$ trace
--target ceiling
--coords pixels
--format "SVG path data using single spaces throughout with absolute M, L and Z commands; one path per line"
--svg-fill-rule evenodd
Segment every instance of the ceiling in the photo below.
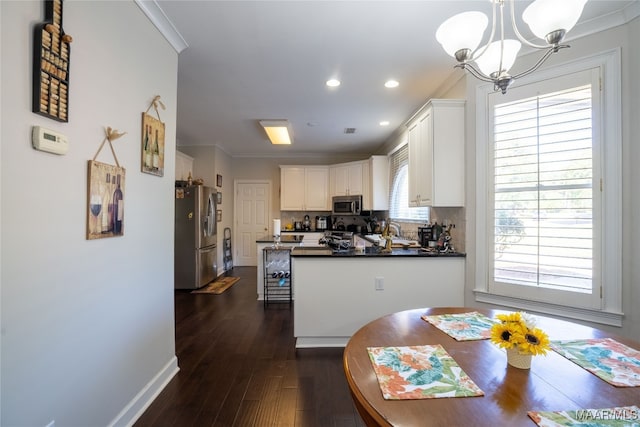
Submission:
M 173 25 L 188 47 L 179 53 L 177 131 L 177 146 L 216 145 L 232 156 L 284 157 L 326 154 L 352 155 L 373 153 L 430 98 L 438 95 L 439 88 L 462 76 L 464 72 L 453 68 L 454 60 L 445 53 L 435 39 L 435 30 L 448 17 L 465 10 L 480 10 L 491 16 L 491 6 L 488 0 L 456 1 L 312 1 L 300 0 L 278 1 L 226 1 L 156 0 L 157 5 Z M 572 33 L 577 33 L 595 19 L 608 16 L 614 23 L 639 1 L 590 0 L 586 5 L 579 24 Z M 258 121 L 267 119 L 288 119 L 293 129 L 294 143 L 289 146 L 271 146 Z M 516 15 L 520 16 L 530 0 L 516 1 Z M 400 84 L 396 89 L 385 89 L 384 81 L 395 78 Z M 337 78 L 343 83 L 337 88 L 329 88 L 324 83 L 331 78 Z M 518 27 L 526 38 L 532 38 L 525 25 Z M 355 133 L 345 134 L 345 128 L 355 128 Z M 378 125 L 383 119 L 391 123 L 385 127 Z

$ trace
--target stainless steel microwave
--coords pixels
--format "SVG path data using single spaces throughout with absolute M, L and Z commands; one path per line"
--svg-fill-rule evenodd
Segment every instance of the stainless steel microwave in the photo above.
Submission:
M 332 215 L 360 215 L 362 208 L 362 195 L 351 195 L 347 196 L 334 196 L 332 199 Z

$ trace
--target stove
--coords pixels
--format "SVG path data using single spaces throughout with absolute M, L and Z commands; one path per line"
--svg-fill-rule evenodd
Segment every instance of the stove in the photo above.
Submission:
M 347 251 L 351 249 L 353 240 L 353 232 L 343 231 L 326 231 L 324 237 L 320 239 L 320 244 L 324 243 L 335 251 Z

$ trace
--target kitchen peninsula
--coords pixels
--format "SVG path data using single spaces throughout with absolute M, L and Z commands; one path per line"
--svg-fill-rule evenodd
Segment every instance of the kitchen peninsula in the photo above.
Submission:
M 367 248 L 363 251 L 335 251 L 325 248 L 311 248 L 303 246 L 291 250 L 291 271 L 295 296 L 294 311 L 294 334 L 297 348 L 314 347 L 342 347 L 357 330 L 374 319 L 393 312 L 428 306 L 458 306 L 463 304 L 464 272 L 465 254 L 439 254 L 418 249 L 395 249 L 390 253 L 381 252 L 377 247 Z

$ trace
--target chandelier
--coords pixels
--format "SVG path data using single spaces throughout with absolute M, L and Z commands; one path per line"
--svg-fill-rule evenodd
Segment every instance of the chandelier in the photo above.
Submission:
M 546 61 L 548 57 L 569 45 L 561 44 L 565 36 L 576 24 L 587 0 L 535 0 L 523 11 L 522 18 L 528 25 L 535 36 L 545 41 L 545 44 L 534 44 L 525 39 L 516 26 L 514 0 L 489 0 L 493 3 L 493 18 L 491 34 L 487 43 L 478 49 L 488 23 L 488 18 L 484 13 L 476 11 L 463 12 L 448 19 L 440 25 L 436 33 L 436 38 L 446 52 L 459 62 L 455 67 L 467 70 L 477 79 L 494 83 L 494 90 L 500 90 L 504 95 L 513 81 L 534 72 Z M 541 58 L 529 69 L 514 75 L 508 74 L 521 47 L 521 43 L 536 49 L 545 51 Z M 504 16 L 505 1 L 510 2 L 511 23 L 517 39 L 505 39 Z M 494 41 L 498 24 L 500 33 L 499 40 Z M 495 20 L 499 13 L 499 21 Z

